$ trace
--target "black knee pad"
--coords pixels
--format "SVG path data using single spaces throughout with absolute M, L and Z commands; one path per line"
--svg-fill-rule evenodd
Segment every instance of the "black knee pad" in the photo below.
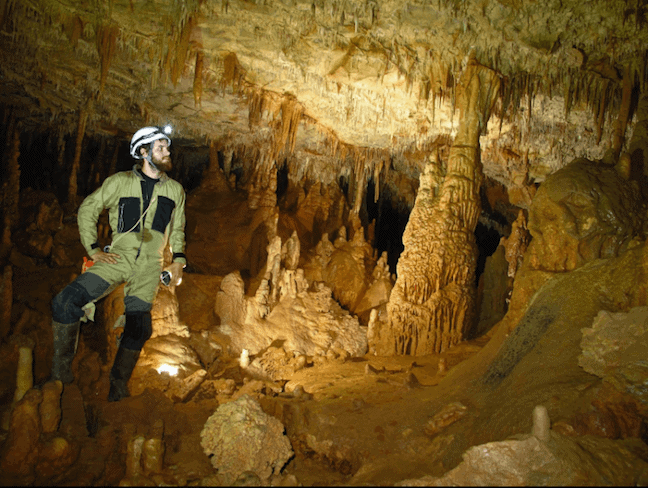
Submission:
M 85 313 L 82 309 L 86 304 L 100 296 L 107 290 L 110 285 L 106 280 L 90 272 L 86 272 L 77 277 L 74 281 L 65 287 L 52 301 L 52 316 L 54 321 L 64 324 L 71 324 L 83 317 Z
M 133 313 L 126 313 L 125 318 L 125 322 L 124 333 L 121 340 L 121 346 L 127 349 L 134 350 L 141 350 L 144 344 L 152 335 L 152 321 L 150 312 L 137 312 Z
M 86 314 L 81 308 L 93 299 L 84 286 L 75 280 L 64 288 L 52 301 L 52 316 L 54 321 L 64 324 L 69 324 L 77 321 Z

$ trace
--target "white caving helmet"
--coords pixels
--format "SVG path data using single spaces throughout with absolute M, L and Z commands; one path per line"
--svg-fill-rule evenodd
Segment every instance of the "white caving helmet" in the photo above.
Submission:
M 139 151 L 140 147 L 148 144 L 156 140 L 165 138 L 168 142 L 169 146 L 171 145 L 171 140 L 169 136 L 172 132 L 172 128 L 169 124 L 163 127 L 151 126 L 139 129 L 132 137 L 130 147 L 130 153 L 133 158 L 137 159 L 141 159 L 143 158 Z

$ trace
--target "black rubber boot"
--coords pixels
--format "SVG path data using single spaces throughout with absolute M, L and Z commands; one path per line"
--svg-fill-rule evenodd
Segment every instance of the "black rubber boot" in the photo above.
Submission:
M 74 376 L 71 370 L 71 365 L 75 355 L 80 324 L 79 322 L 71 324 L 63 324 L 53 321 L 52 324 L 54 352 L 51 371 L 51 380 L 59 380 L 65 384 L 69 384 L 74 380 Z
M 131 396 L 127 385 L 140 355 L 140 350 L 135 350 L 127 349 L 120 345 L 116 355 L 114 363 L 110 373 L 110 388 L 108 398 L 109 401 L 113 402 Z

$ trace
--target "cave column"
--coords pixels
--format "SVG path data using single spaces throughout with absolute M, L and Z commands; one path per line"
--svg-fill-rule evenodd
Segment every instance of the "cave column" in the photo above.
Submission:
M 486 127 L 499 87 L 499 79 L 495 73 L 471 60 L 458 86 L 457 103 L 461 112 L 458 132 L 451 148 L 445 170 L 436 156 L 432 155 L 420 179 L 420 185 L 416 200 L 403 236 L 404 250 L 397 264 L 398 277 L 387 306 L 389 321 L 387 333 L 381 335 L 380 343 L 375 345 L 378 354 L 422 355 L 442 352 L 463 339 L 475 316 L 476 290 L 474 285 L 478 251 L 474 235 L 480 210 L 479 192 L 483 177 L 479 145 L 479 137 Z

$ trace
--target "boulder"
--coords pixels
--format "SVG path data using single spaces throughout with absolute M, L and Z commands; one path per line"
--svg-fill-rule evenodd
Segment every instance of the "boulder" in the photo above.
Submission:
M 201 445 L 206 455 L 211 457 L 212 464 L 226 484 L 233 484 L 243 473 L 252 472 L 263 482 L 267 482 L 273 474 L 278 474 L 293 454 L 291 444 L 284 432 L 284 426 L 276 419 L 264 413 L 258 402 L 246 394 L 236 400 L 219 406 L 206 422 L 201 432 Z

